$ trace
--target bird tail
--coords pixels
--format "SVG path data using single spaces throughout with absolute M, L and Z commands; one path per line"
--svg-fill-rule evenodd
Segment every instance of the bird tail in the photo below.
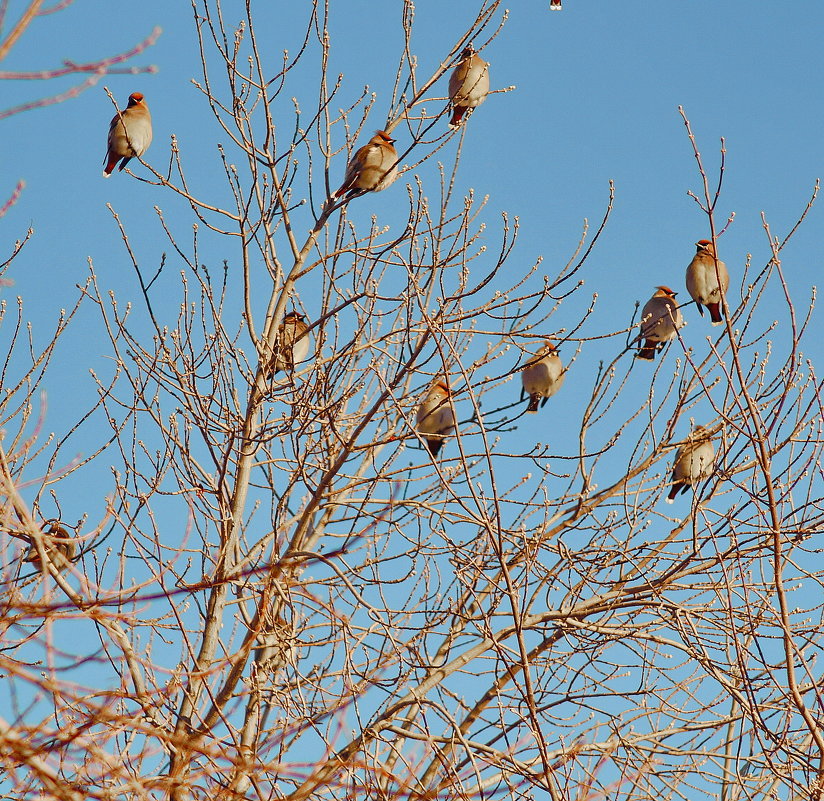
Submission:
M 710 313 L 710 318 L 713 325 L 719 325 L 723 323 L 723 320 L 720 309 L 720 302 L 716 302 L 714 303 L 708 303 L 707 308 Z
M 704 314 L 704 308 L 702 304 L 700 302 L 696 301 L 696 306 L 700 314 L 703 318 Z M 712 315 L 712 305 L 714 304 L 707 304 L 707 307 L 710 311 L 711 317 Z
M 353 180 L 346 182 L 335 192 L 331 196 L 333 200 L 337 200 L 343 197 L 350 199 L 364 192 L 354 187 L 355 179 L 351 179 Z
M 451 128 L 456 128 L 460 126 L 464 115 L 467 110 L 466 108 L 459 106 L 454 106 L 449 124 Z
M 655 356 L 657 343 L 651 340 L 647 339 L 644 344 L 640 349 L 636 357 L 643 360 L 654 360 Z
M 443 439 L 439 437 L 440 438 L 426 438 L 426 444 L 428 449 L 432 457 L 435 458 L 437 457 L 443 445 Z
M 532 393 L 534 394 L 530 394 L 529 403 L 526 409 L 527 413 L 537 413 L 541 396 L 536 393 Z
M 103 172 L 103 177 L 107 178 L 111 177 L 112 172 L 115 168 L 120 157 L 119 156 L 111 155 L 112 156 L 107 156 L 107 160 L 104 162 L 105 164 Z
M 666 502 L 670 504 L 674 503 L 674 498 L 682 491 L 687 489 L 687 485 L 683 483 L 676 483 L 671 488 L 667 498 L 666 497 Z

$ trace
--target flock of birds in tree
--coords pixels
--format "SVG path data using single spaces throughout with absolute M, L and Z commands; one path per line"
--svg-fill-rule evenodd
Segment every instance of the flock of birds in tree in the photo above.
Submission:
M 381 130 L 354 154 L 348 163 L 342 184 L 331 198 L 348 200 L 368 192 L 384 190 L 398 177 L 398 158 L 393 139 L 388 132 Z M 143 156 L 152 141 L 151 116 L 142 92 L 130 94 L 127 107 L 117 113 L 111 121 L 103 176 L 110 177 L 116 166 L 122 171 L 131 158 Z M 696 253 L 686 270 L 686 287 L 702 316 L 706 307 L 713 325 L 723 324 L 722 297 L 729 287 L 729 275 L 724 262 L 719 260 L 712 240 L 699 240 Z M 484 101 L 489 91 L 489 66 L 469 44 L 462 52 L 449 80 L 450 127 L 458 128 L 471 112 Z M 651 361 L 665 343 L 675 338 L 684 321 L 673 290 L 660 285 L 642 310 L 637 358 Z M 433 381 L 417 408 L 416 429 L 432 457 L 437 457 L 447 437 L 455 431 L 456 419 L 451 390 L 444 376 Z M 698 425 L 676 453 L 667 501 L 672 502 L 679 493 L 711 476 L 715 456 L 711 433 Z M 520 371 L 523 392 L 528 398 L 527 412 L 536 413 L 564 384 L 565 370 L 555 344 L 546 339 L 541 348 Z M 269 372 L 291 371 L 309 356 L 308 326 L 303 315 L 291 311 L 282 321 Z M 34 541 L 23 559 L 39 567 L 45 553 L 59 569 L 67 566 L 75 557 L 75 545 L 66 529 L 53 522 L 46 531 L 39 546 Z M 550 8 L 561 9 L 560 0 L 552 0 Z
M 355 151 L 348 163 L 341 186 L 332 195 L 332 200 L 349 200 L 368 192 L 382 191 L 393 183 L 398 175 L 398 155 L 389 131 L 379 130 L 367 143 Z M 152 141 L 151 117 L 143 95 L 137 92 L 130 95 L 127 108 L 117 113 L 110 123 L 104 176 L 109 177 L 117 165 L 121 171 L 131 158 L 142 156 Z M 729 277 L 725 264 L 718 259 L 713 241 L 699 240 L 697 251 L 686 272 L 686 288 L 703 316 L 705 306 L 714 325 L 722 323 L 721 296 L 728 289 Z M 462 52 L 450 76 L 448 88 L 451 108 L 450 127 L 458 128 L 471 112 L 485 100 L 490 90 L 489 65 L 469 44 Z M 638 359 L 652 360 L 665 343 L 673 339 L 684 322 L 673 289 L 660 285 L 643 309 L 640 328 Z M 438 455 L 445 440 L 456 428 L 451 390 L 445 378 L 439 377 L 432 383 L 417 410 L 417 430 L 433 458 Z M 562 387 L 565 371 L 556 347 L 547 339 L 540 349 L 521 370 L 523 391 L 529 398 L 527 412 L 534 413 Z M 699 426 L 676 456 L 670 500 L 682 489 L 708 477 L 714 453 L 707 431 Z M 303 315 L 293 312 L 286 315 L 280 327 L 278 341 L 271 364 L 271 374 L 291 369 L 309 355 L 308 325 Z M 551 2 L 551 8 L 560 9 L 561 2 Z

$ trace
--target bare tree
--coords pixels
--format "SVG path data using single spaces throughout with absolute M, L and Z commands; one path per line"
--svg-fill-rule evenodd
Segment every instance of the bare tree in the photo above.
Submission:
M 170 171 L 146 178 L 189 206 L 196 225 L 190 235 L 157 213 L 172 255 L 155 266 L 140 264 L 116 209 L 111 212 L 143 291 L 142 307 L 134 310 L 101 290 L 93 273 L 83 293 L 99 310 L 118 370 L 100 385 L 97 410 L 112 429 L 101 449 L 118 463 L 106 519 L 76 526 L 74 561 L 62 558 L 52 521 L 59 521 L 60 481 L 87 465 L 64 462 L 65 445 L 27 432 L 39 378 L 52 350 L 28 354 L 31 365 L 4 402 L 4 424 L 22 432 L 3 451 L 6 527 L 2 667 L 18 705 L 0 720 L 0 748 L 9 798 L 411 798 L 692 799 L 699 793 L 735 798 L 821 797 L 822 739 L 815 658 L 821 646 L 821 576 L 813 561 L 821 511 L 822 384 L 801 351 L 815 297 L 798 310 L 783 278 L 782 239 L 763 222 L 771 256 L 764 266 L 736 265 L 719 327 L 704 347 L 681 330 L 651 365 L 637 361 L 639 316 L 617 331 L 598 330 L 592 298 L 574 325 L 556 325 L 552 317 L 581 294 L 580 276 L 612 209 L 611 191 L 600 226 L 555 277 L 510 259 L 519 226 L 506 216 L 492 229 L 481 200 L 454 192 L 463 135 L 481 119 L 448 128 L 447 77 L 469 41 L 481 53 L 504 29 L 505 13 L 497 0 L 483 3 L 438 65 L 417 63 L 412 4 L 405 3 L 396 79 L 390 98 L 360 93 L 327 70 L 332 47 L 327 6 L 313 2 L 297 53 L 274 65 L 259 46 L 249 3 L 241 25 L 230 27 L 218 0 L 193 3 L 204 74 L 196 86 L 227 137 L 219 155 L 233 203 L 228 207 L 190 191 L 192 168 L 174 145 Z M 593 386 L 587 404 L 554 415 L 579 432 L 574 453 L 536 441 L 518 450 L 510 433 L 527 406 L 518 399 L 520 369 L 535 362 L 547 337 L 576 381 Z M 401 176 L 389 191 L 407 194 L 406 219 L 384 221 L 376 193 L 332 199 L 348 158 L 376 127 L 396 138 Z M 714 444 L 714 470 L 698 474 L 677 507 L 666 506 L 673 456 L 700 423 Z M 416 409 L 433 380 L 447 383 L 457 425 L 434 458 L 416 427 Z M 685 116 L 702 188 L 695 194 L 714 242 L 724 233 L 716 212 L 725 165 L 714 189 Z M 62 650 L 53 637 L 64 626 L 96 632 L 97 648 Z M 172 263 L 180 269 L 177 319 L 155 284 Z M 299 96 L 287 125 L 284 114 L 307 68 L 318 78 L 310 113 Z M 581 358 L 596 339 L 613 344 L 614 360 L 596 367 Z M 222 267 L 204 256 L 217 242 L 234 254 Z M 79 681 L 76 665 L 94 663 L 95 682 Z M 777 287 L 785 305 L 763 310 Z

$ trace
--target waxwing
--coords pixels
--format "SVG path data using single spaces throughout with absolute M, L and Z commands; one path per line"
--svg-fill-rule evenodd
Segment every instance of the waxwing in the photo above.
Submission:
M 275 374 L 282 370 L 291 371 L 297 363 L 302 361 L 308 356 L 309 346 L 308 326 L 303 315 L 295 312 L 290 312 L 284 318 L 279 328 L 278 338 L 273 355 L 272 364 L 272 373 Z
M 539 402 L 543 406 L 548 398 L 552 397 L 562 386 L 565 374 L 562 363 L 556 348 L 549 340 L 545 340 L 544 345 L 536 356 L 531 357 L 521 372 L 523 390 L 529 397 L 529 402 L 526 412 L 533 413 L 538 412 Z
M 151 116 L 142 93 L 136 92 L 130 95 L 127 108 L 115 115 L 111 121 L 108 137 L 108 148 L 104 164 L 103 176 L 108 179 L 120 159 L 119 171 L 123 169 L 132 157 L 140 157 L 146 152 L 152 140 L 152 129 Z
M 668 504 L 673 503 L 676 496 L 681 492 L 686 492 L 687 488 L 709 478 L 713 471 L 715 452 L 710 433 L 702 426 L 697 426 L 689 436 L 688 441 L 678 449 L 673 466 L 672 477 L 673 485 L 666 500 Z
M 562 8 L 562 4 L 561 0 L 550 0 L 550 10 L 561 10 Z
M 707 307 L 713 325 L 720 325 L 723 321 L 721 310 L 721 295 L 726 294 L 730 280 L 728 271 L 723 261 L 717 259 L 715 246 L 712 241 L 703 239 L 696 243 L 697 251 L 686 271 L 686 287 L 689 294 L 695 301 L 700 314 L 704 315 L 703 306 Z
M 74 559 L 76 552 L 76 543 L 70 534 L 60 524 L 52 522 L 44 533 L 43 538 L 43 548 L 50 561 L 60 570 L 66 569 Z M 36 545 L 32 542 L 22 561 L 30 563 L 39 569 L 41 565 L 41 558 Z
M 419 405 L 417 412 L 417 431 L 424 437 L 428 450 L 433 457 L 437 457 L 446 437 L 455 428 L 455 418 L 449 386 L 443 379 L 437 379 L 431 385 L 426 395 Z
M 644 306 L 641 319 L 641 337 L 645 339 L 637 354 L 637 358 L 648 360 L 653 360 L 657 349 L 677 335 L 677 329 L 684 325 L 683 318 L 675 300 L 676 293 L 671 289 L 665 286 L 658 286 L 653 296 Z
M 457 128 L 460 124 L 465 113 L 480 105 L 485 99 L 489 91 L 489 64 L 476 54 L 473 47 L 470 43 L 462 52 L 459 62 L 450 76 L 449 85 L 449 96 L 452 103 L 452 113 L 449 127 Z
M 348 199 L 366 191 L 381 191 L 390 185 L 397 177 L 397 152 L 393 144 L 394 140 L 386 131 L 378 130 L 368 143 L 357 150 L 348 164 L 342 186 L 333 194 L 333 198 L 338 198 L 348 193 Z

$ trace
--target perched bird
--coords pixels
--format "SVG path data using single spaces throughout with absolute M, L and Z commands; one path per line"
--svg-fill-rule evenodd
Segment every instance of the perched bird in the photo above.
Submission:
M 449 386 L 443 379 L 437 379 L 432 384 L 417 410 L 417 431 L 424 437 L 428 450 L 433 457 L 437 457 L 446 437 L 455 428 L 455 418 Z
M 272 357 L 272 375 L 284 370 L 292 370 L 296 364 L 304 360 L 308 356 L 309 347 L 308 326 L 303 315 L 295 312 L 291 312 L 284 317 L 279 329 L 278 338 Z
M 333 195 L 333 199 L 348 194 L 350 198 L 360 193 L 370 191 L 381 191 L 390 185 L 397 177 L 397 152 L 393 144 L 394 140 L 386 131 L 378 130 L 368 143 L 357 150 L 347 166 L 342 186 Z
M 542 408 L 548 398 L 552 397 L 562 386 L 564 379 L 564 369 L 556 348 L 549 340 L 545 340 L 544 345 L 535 357 L 531 359 L 521 371 L 521 376 L 524 392 L 529 395 L 529 402 L 526 412 L 533 413 L 538 411 L 540 401 Z
M 146 152 L 152 140 L 152 129 L 151 116 L 142 93 L 137 92 L 130 94 L 127 108 L 115 115 L 111 121 L 108 137 L 108 145 L 103 176 L 108 178 L 121 158 L 119 170 L 123 169 L 132 157 L 140 157 Z
M 76 543 L 70 534 L 60 524 L 52 522 L 43 536 L 43 548 L 50 561 L 60 570 L 65 569 L 74 559 L 76 552 Z M 30 563 L 39 569 L 41 565 L 41 559 L 35 542 L 32 542 L 23 558 L 24 562 Z
M 710 434 L 704 426 L 697 426 L 689 436 L 688 441 L 677 450 L 672 472 L 672 486 L 666 501 L 671 504 L 680 492 L 686 492 L 687 488 L 710 477 L 714 465 L 715 453 Z
M 637 354 L 637 358 L 648 360 L 653 360 L 657 349 L 664 343 L 676 337 L 677 329 L 684 325 L 683 318 L 675 300 L 676 293 L 671 289 L 665 286 L 658 286 L 655 293 L 643 308 L 641 322 L 641 337 L 645 339 Z
M 721 304 L 721 295 L 726 293 L 729 286 L 730 278 L 724 261 L 718 260 L 714 243 L 710 240 L 702 239 L 696 243 L 697 251 L 686 271 L 686 289 L 695 302 L 702 317 L 704 313 L 702 306 L 706 306 L 709 311 L 712 324 L 717 326 L 723 322 L 720 308 Z
M 562 4 L 561 0 L 550 0 L 550 10 L 561 10 L 562 8 Z
M 465 113 L 478 106 L 484 101 L 489 91 L 490 84 L 489 77 L 489 64 L 477 54 L 470 43 L 462 52 L 459 62 L 450 76 L 448 91 L 452 106 L 452 113 L 449 126 L 456 129 L 460 124 Z

